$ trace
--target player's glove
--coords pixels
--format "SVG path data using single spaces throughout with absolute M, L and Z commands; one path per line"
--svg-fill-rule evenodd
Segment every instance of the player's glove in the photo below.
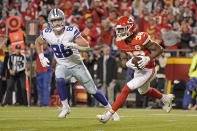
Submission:
M 70 42 L 63 42 L 63 44 L 66 48 L 77 49 L 78 49 L 78 45 L 76 43 Z
M 137 56 L 143 58 L 139 61 L 138 62 L 139 66 L 138 64 L 139 68 L 144 69 L 146 65 L 147 65 L 150 60 L 150 57 L 146 56 Z
M 45 67 L 49 67 L 49 63 L 48 65 L 49 61 L 46 57 L 45 58 L 43 53 L 40 53 L 39 56 L 40 61 L 42 66 Z
M 131 68 L 135 70 L 137 70 L 137 68 L 132 62 L 132 58 L 126 62 L 126 66 L 129 68 Z

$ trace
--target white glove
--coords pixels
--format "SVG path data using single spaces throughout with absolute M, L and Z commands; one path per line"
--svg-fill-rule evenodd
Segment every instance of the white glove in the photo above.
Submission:
M 46 57 L 45 58 L 43 53 L 42 52 L 41 54 L 40 52 L 39 57 L 42 67 L 49 67 L 49 63 L 48 65 L 49 61 Z
M 138 62 L 139 66 L 138 64 L 139 68 L 144 69 L 146 65 L 147 65 L 150 60 L 150 57 L 146 56 L 137 56 L 143 58 L 139 61 Z
M 137 68 L 132 62 L 132 58 L 126 62 L 126 66 L 129 68 L 131 68 L 135 70 L 137 70 Z
M 78 49 L 78 45 L 76 43 L 70 42 L 63 42 L 63 45 L 68 48 L 74 49 Z

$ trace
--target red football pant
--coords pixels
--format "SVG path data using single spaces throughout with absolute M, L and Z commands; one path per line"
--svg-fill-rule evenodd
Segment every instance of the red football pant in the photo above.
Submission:
M 112 106 L 112 109 L 114 112 L 118 110 L 124 103 L 125 102 L 128 95 L 131 91 L 131 89 L 126 85 L 125 85 L 121 92 L 120 96 L 118 97 Z
M 161 99 L 163 95 L 157 90 L 153 88 L 150 88 L 146 94 L 143 94 L 143 96 L 148 96 L 149 97 Z

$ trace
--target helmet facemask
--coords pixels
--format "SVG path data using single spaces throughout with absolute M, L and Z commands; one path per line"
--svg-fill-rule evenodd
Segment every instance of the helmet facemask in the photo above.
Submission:
M 124 40 L 130 36 L 131 35 L 133 34 L 130 32 L 130 29 L 133 27 L 130 25 L 124 26 L 118 25 L 116 28 L 116 34 L 118 39 L 120 40 Z
M 51 20 L 51 22 L 50 27 L 54 29 L 56 31 L 60 31 L 62 29 L 64 29 L 62 28 L 66 25 L 64 24 L 63 23 L 63 19 L 59 18 L 60 19 L 55 19 Z M 53 26 L 53 21 L 55 21 L 56 20 L 62 20 L 62 21 L 61 25 L 55 26 L 54 24 Z

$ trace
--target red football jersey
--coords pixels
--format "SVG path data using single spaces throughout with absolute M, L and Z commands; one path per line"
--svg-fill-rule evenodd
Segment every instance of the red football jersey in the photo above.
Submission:
M 117 38 L 115 42 L 118 47 L 119 47 L 121 51 L 124 51 L 132 57 L 137 56 L 150 56 L 151 52 L 149 50 L 145 49 L 144 45 L 145 45 L 149 42 L 150 38 L 150 35 L 146 32 L 140 32 L 136 34 L 133 39 L 131 43 L 127 44 L 126 44 L 124 40 L 117 40 Z M 146 68 L 152 68 L 156 66 L 155 64 L 155 60 L 154 59 L 150 61 L 146 66 Z

